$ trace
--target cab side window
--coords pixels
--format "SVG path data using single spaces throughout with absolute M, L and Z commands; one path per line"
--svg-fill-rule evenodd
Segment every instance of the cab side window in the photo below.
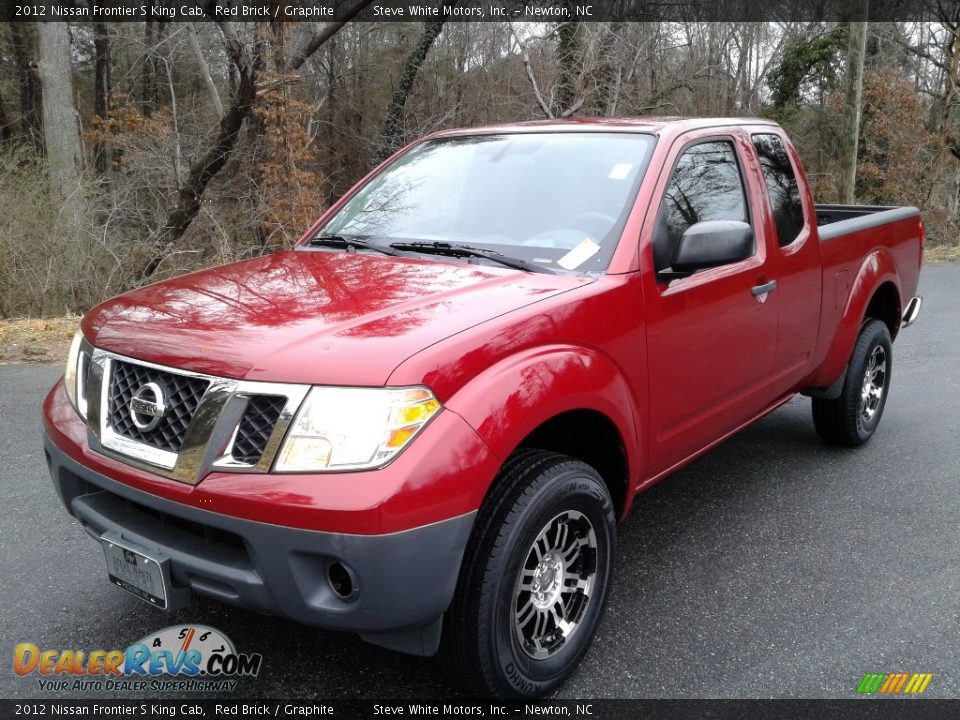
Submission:
M 750 223 L 744 186 L 733 144 L 728 141 L 710 141 L 694 145 L 685 150 L 677 162 L 660 208 L 653 238 L 654 261 L 657 272 L 669 269 L 674 252 L 683 233 L 694 223 L 711 220 L 734 220 Z
M 797 237 L 804 226 L 804 218 L 799 189 L 794 170 L 782 141 L 778 136 L 770 134 L 761 134 L 752 136 L 753 144 L 759 158 L 776 227 L 779 246 L 783 247 L 791 244 Z

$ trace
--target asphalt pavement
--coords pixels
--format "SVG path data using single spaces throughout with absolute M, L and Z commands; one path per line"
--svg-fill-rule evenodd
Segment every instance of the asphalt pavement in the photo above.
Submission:
M 562 698 L 851 698 L 865 672 L 933 672 L 925 696 L 960 698 L 960 265 L 937 265 L 924 269 L 920 288 L 925 300 L 919 321 L 895 342 L 892 388 L 881 425 L 869 445 L 850 451 L 822 445 L 814 431 L 807 398 L 797 398 L 642 495 L 619 531 L 618 569 L 608 610 L 594 644 L 575 676 L 556 695 Z M 264 654 L 260 676 L 242 681 L 233 698 L 456 698 L 440 679 L 432 659 L 405 656 L 365 644 L 357 638 L 258 615 L 197 597 L 190 608 L 170 617 L 107 583 L 102 551 L 63 510 L 49 480 L 40 443 L 39 408 L 43 395 L 61 373 L 61 367 L 9 364 L 0 371 L 0 698 L 52 697 L 38 688 L 36 675 L 24 679 L 11 672 L 14 644 L 32 641 L 42 648 L 121 649 L 148 633 L 175 623 L 202 623 L 223 630 L 242 651 Z M 86 693 L 58 693 L 57 697 L 90 696 Z

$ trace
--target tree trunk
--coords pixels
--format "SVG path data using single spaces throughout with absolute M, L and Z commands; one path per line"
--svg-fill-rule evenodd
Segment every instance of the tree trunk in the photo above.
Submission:
M 580 30 L 580 24 L 575 21 L 568 21 L 560 24 L 557 29 L 557 78 L 555 98 L 553 113 L 554 117 L 566 117 L 572 114 L 583 103 L 583 99 L 580 95 L 580 76 L 582 61 L 582 54 Z M 568 9 L 572 6 L 567 4 Z M 570 9 L 571 15 L 574 10 Z
M 10 122 L 8 121 L 3 102 L 2 93 L 0 93 L 0 143 L 6 144 L 11 138 L 12 134 Z
M 401 72 L 398 86 L 395 90 L 390 104 L 387 109 L 378 145 L 377 160 L 381 161 L 390 155 L 402 145 L 403 133 L 403 113 L 407 100 L 429 50 L 442 30 L 445 19 L 424 23 L 420 38 L 405 60 Z
M 599 28 L 601 36 L 597 53 L 598 68 L 596 72 L 596 83 L 592 94 L 589 115 L 613 117 L 619 101 L 620 83 L 622 68 L 617 60 L 616 52 L 624 27 L 623 22 L 613 22 Z
M 527 77 L 533 93 L 538 105 L 546 118 L 550 119 L 554 119 L 554 115 L 551 108 L 544 98 L 540 90 L 533 71 L 528 52 L 523 40 L 517 34 L 513 25 L 509 25 L 511 34 L 519 49 Z
M 36 63 L 37 31 L 37 23 L 19 23 L 11 22 L 12 46 L 18 76 L 20 108 L 20 134 L 31 145 L 38 156 L 44 156 L 42 116 L 42 90 Z
M 93 23 L 95 52 L 94 109 L 96 116 L 102 120 L 106 120 L 109 112 L 109 96 L 111 89 L 111 47 L 109 34 L 105 23 Z M 93 147 L 94 163 L 95 170 L 98 176 L 103 174 L 106 170 L 108 165 L 108 149 L 103 142 L 98 141 Z
M 336 38 L 330 41 L 327 53 L 326 104 L 325 112 L 326 116 L 325 139 L 324 147 L 325 159 L 324 165 L 325 199 L 327 206 L 332 205 L 335 200 L 333 177 L 339 168 L 338 149 L 335 140 L 335 131 L 337 120 L 337 80 L 339 52 Z
M 957 143 L 951 137 L 951 122 L 957 100 L 956 93 L 960 79 L 960 26 L 949 26 L 949 41 L 945 49 L 945 53 L 949 58 L 944 74 L 944 91 L 937 124 L 937 133 L 938 151 L 937 156 L 938 166 L 942 168 L 945 161 L 950 162 L 952 157 L 960 158 L 956 151 Z M 960 202 L 958 202 L 957 193 L 952 192 L 948 206 L 948 216 L 950 220 L 956 220 L 960 211 Z M 928 194 L 933 191 L 933 183 Z
M 853 204 L 855 196 L 856 170 L 860 129 L 864 63 L 866 41 L 868 0 L 858 0 L 857 17 L 862 19 L 850 23 L 845 88 L 845 110 L 840 152 L 839 203 L 844 204 Z
M 46 22 L 39 25 L 39 73 L 41 82 L 44 136 L 48 162 L 48 174 L 51 191 L 63 199 L 76 198 L 82 155 L 77 111 L 74 107 L 69 26 L 61 22 Z
M 738 109 L 741 114 L 748 114 L 750 110 L 750 79 L 751 53 L 755 26 L 751 23 L 747 23 L 743 28 L 739 36 L 740 42 L 737 70 L 736 84 L 738 96 Z
M 363 9 L 372 4 L 373 0 L 355 0 L 353 4 L 345 10 L 341 19 L 335 22 L 327 23 L 321 31 L 314 34 L 311 38 L 294 56 L 287 66 L 287 70 L 298 70 L 312 54 L 341 30 L 347 23 L 355 18 Z
M 211 75 L 209 67 L 198 40 L 197 31 L 194 23 L 186 23 L 187 32 L 191 47 L 197 61 L 203 81 L 207 91 L 210 102 L 216 113 L 216 117 L 222 117 L 224 112 L 219 93 L 215 83 Z
M 169 213 L 164 224 L 155 232 L 154 241 L 156 252 L 143 268 L 140 278 L 145 279 L 152 275 L 172 249 L 173 244 L 186 230 L 199 211 L 203 194 L 210 181 L 226 163 L 234 147 L 244 121 L 252 110 L 256 99 L 256 62 L 249 57 L 229 24 L 221 24 L 228 55 L 237 71 L 237 83 L 231 98 L 230 106 L 221 119 L 216 137 L 211 147 L 191 165 L 188 177 L 180 186 L 173 209 Z
M 144 117 L 151 117 L 156 101 L 156 70 L 153 55 L 157 37 L 157 24 L 150 20 L 146 20 L 144 28 L 144 52 L 141 70 L 141 112 Z M 147 5 L 148 13 L 154 4 L 154 0 L 148 0 Z

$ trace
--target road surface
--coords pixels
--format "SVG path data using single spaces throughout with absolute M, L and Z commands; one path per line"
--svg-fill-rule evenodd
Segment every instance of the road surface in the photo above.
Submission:
M 796 399 L 641 496 L 619 532 L 618 570 L 608 610 L 594 645 L 574 677 L 556 696 L 574 698 L 850 698 L 865 672 L 932 672 L 927 696 L 960 698 L 960 265 L 925 267 L 920 291 L 926 298 L 918 324 L 904 331 L 894 347 L 893 384 L 881 426 L 867 447 L 845 451 L 824 446 L 814 433 L 807 398 Z M 41 449 L 38 413 L 42 397 L 61 372 L 59 366 L 0 366 L 0 638 L 0 697 L 43 697 L 35 676 L 21 679 L 11 671 L 13 644 L 30 641 L 44 648 L 121 649 L 150 632 L 174 623 L 199 622 L 225 631 L 242 652 L 263 653 L 263 669 L 258 678 L 242 681 L 233 698 L 456 698 L 439 678 L 432 660 L 405 656 L 364 644 L 354 636 L 322 631 L 195 598 L 191 608 L 169 617 L 106 583 L 102 551 L 62 509 L 51 486 Z

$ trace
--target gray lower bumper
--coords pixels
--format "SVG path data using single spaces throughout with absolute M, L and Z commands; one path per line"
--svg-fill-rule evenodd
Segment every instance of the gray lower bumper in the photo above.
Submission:
M 368 641 L 412 654 L 431 655 L 438 649 L 441 618 L 453 596 L 463 553 L 476 513 L 402 532 L 371 536 L 310 531 L 244 520 L 183 505 L 131 488 L 92 471 L 70 459 L 45 437 L 45 446 L 53 482 L 64 504 L 94 539 L 110 532 L 169 559 L 172 580 L 176 588 L 187 589 L 231 604 L 325 628 L 356 632 Z M 336 593 L 330 579 L 330 567 L 337 562 L 349 571 L 352 589 L 346 598 Z

